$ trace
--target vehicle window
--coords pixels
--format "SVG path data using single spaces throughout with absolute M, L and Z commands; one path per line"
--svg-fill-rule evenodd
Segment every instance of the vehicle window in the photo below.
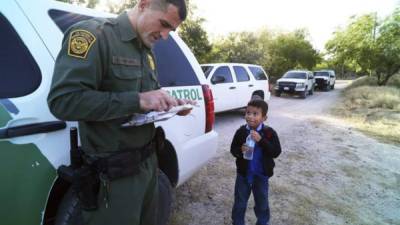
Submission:
M 324 72 L 316 71 L 318 72 L 314 72 L 314 76 L 324 76 L 329 77 L 329 72 Z
M 167 40 L 161 40 L 156 43 L 153 49 L 154 54 L 157 68 L 158 76 L 158 80 L 162 87 L 180 86 L 188 86 L 199 85 L 200 83 L 194 70 L 191 64 L 180 48 L 170 35 Z
M 304 72 L 288 72 L 282 77 L 286 78 L 301 79 L 306 79 L 306 73 Z
M 7 19 L 0 12 L 0 43 L 2 43 L 0 54 L 0 66 L 1 70 L 0 85 L 0 98 L 11 98 L 24 96 L 30 94 L 38 88 L 42 79 L 39 67 L 27 48 L 17 33 Z
M 85 20 L 93 18 L 93 17 L 85 15 L 73 13 L 65 11 L 53 9 L 52 9 L 48 11 L 49 16 L 51 17 L 53 21 L 59 28 L 63 33 L 72 25 L 83 20 Z
M 157 43 L 153 49 L 154 54 L 157 68 L 158 76 L 158 81 L 162 87 L 178 86 L 182 86 L 199 85 L 200 83 L 190 63 L 180 48 L 173 39 L 169 37 L 167 40 L 162 40 Z M 72 25 L 80 21 L 92 18 L 92 17 L 84 15 L 58 10 L 53 9 L 49 11 L 49 15 L 60 29 L 60 30 L 64 32 Z
M 235 66 L 233 67 L 235 72 L 236 76 L 238 82 L 249 81 L 250 79 L 248 74 L 245 68 L 241 66 Z
M 225 79 L 223 83 L 232 83 L 233 81 L 231 72 L 229 68 L 230 67 L 224 66 L 220 66 L 222 67 L 217 68 L 213 76 L 213 78 L 218 77 L 216 76 L 220 76 L 224 78 Z
M 208 77 L 210 73 L 214 67 L 212 66 L 201 66 L 201 67 L 206 78 L 208 78 Z
M 249 67 L 250 70 L 254 76 L 256 80 L 267 80 L 267 77 L 263 70 L 260 67 L 250 66 Z

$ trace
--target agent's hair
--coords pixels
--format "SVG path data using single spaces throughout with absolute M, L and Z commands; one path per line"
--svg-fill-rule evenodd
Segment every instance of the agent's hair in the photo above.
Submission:
M 266 116 L 266 115 L 268 111 L 268 103 L 263 100 L 260 98 L 254 98 L 246 105 L 249 106 L 250 106 L 258 108 L 262 110 L 262 116 Z
M 179 16 L 181 21 L 183 21 L 186 19 L 187 15 L 187 7 L 185 1 L 186 0 L 152 0 L 151 3 L 151 7 L 154 9 L 159 9 L 165 12 L 169 4 L 171 4 L 177 7 L 178 9 Z

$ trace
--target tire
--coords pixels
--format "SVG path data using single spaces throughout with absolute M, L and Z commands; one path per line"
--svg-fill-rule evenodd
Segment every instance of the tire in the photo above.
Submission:
M 282 96 L 281 95 L 281 92 L 280 91 L 276 91 L 275 95 L 278 97 Z
M 333 90 L 335 85 L 334 83 L 331 87 L 332 91 Z
M 166 174 L 159 170 L 158 180 L 159 184 L 159 190 L 158 207 L 157 211 L 158 209 L 157 225 L 167 225 L 172 211 L 173 196 L 174 196 L 173 188 Z
M 72 190 L 71 187 L 66 193 L 63 198 L 59 206 L 54 225 L 84 225 L 83 221 L 82 212 L 79 201 L 76 195 Z M 169 218 L 172 210 L 173 196 L 173 189 L 171 184 L 167 176 L 160 170 L 158 174 L 159 191 L 158 200 L 158 212 L 157 225 L 164 225 L 168 224 Z
M 314 91 L 314 88 L 311 88 L 309 91 L 309 95 L 313 95 Z
M 301 98 L 304 99 L 306 98 L 308 91 L 309 90 L 306 90 L 301 93 Z
M 79 201 L 76 195 L 73 191 L 71 187 L 69 189 L 64 196 L 58 209 L 54 225 L 84 225 Z

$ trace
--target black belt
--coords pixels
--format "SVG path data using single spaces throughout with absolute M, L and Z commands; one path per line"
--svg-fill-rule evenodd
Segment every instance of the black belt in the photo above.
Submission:
M 139 167 L 140 163 L 144 161 L 155 152 L 155 148 L 156 146 L 154 142 L 151 142 L 145 146 L 141 148 L 124 149 L 113 154 L 108 157 L 101 158 L 95 159 L 93 165 L 98 169 L 96 169 L 102 176 L 106 176 L 107 179 L 112 180 L 136 174 L 139 172 Z

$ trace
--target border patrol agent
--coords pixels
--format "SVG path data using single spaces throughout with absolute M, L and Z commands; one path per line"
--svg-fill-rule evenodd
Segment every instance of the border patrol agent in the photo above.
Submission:
M 61 120 L 79 121 L 80 137 L 84 154 L 90 158 L 101 159 L 96 168 L 101 167 L 99 192 L 96 196 L 98 205 L 93 211 L 83 210 L 85 224 L 152 225 L 156 223 L 158 185 L 157 174 L 157 160 L 152 141 L 155 134 L 154 123 L 137 127 L 121 128 L 122 124 L 134 113 L 152 110 L 165 111 L 174 106 L 190 103 L 190 100 L 176 99 L 160 88 L 156 75 L 153 57 L 150 49 L 155 42 L 161 38 L 166 39 L 171 30 L 175 30 L 186 17 L 187 12 L 184 0 L 139 0 L 135 7 L 115 18 L 109 19 L 95 18 L 75 24 L 66 32 L 61 49 L 56 61 L 51 88 L 48 98 L 48 104 L 52 113 Z M 117 158 L 121 153 L 128 154 Z

